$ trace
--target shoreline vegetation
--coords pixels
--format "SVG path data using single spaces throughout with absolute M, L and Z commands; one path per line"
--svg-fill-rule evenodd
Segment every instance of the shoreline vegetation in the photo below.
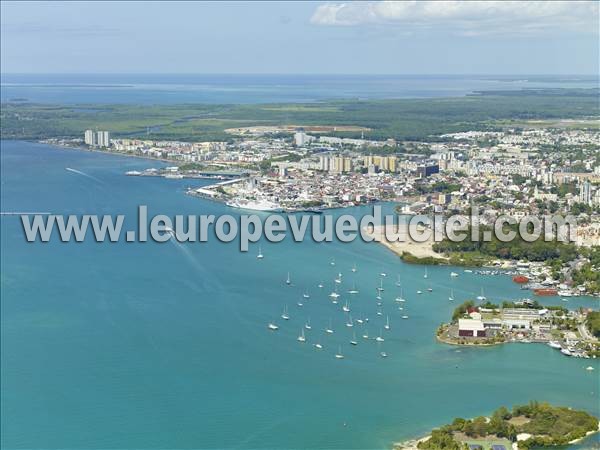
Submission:
M 400 234 L 406 237 L 405 242 L 391 241 L 386 238 L 386 226 L 377 226 L 370 234 L 380 243 L 398 255 L 405 262 L 413 264 L 432 265 L 449 265 L 465 267 L 498 267 L 498 262 L 507 267 L 520 260 L 537 261 L 547 261 L 556 259 L 563 263 L 571 261 L 577 257 L 577 248 L 574 244 L 552 241 L 546 242 L 542 238 L 532 243 L 523 241 L 520 237 L 509 242 L 500 242 L 495 238 L 489 243 L 481 240 L 475 241 L 465 240 L 461 242 L 455 243 L 445 238 L 439 242 L 434 241 L 433 232 L 427 241 L 419 242 L 412 240 L 408 234 L 406 226 L 399 230 Z M 395 225 L 389 225 L 387 229 L 390 236 L 394 235 L 397 231 Z M 486 230 L 491 231 L 490 227 L 480 226 L 480 234 Z M 472 230 L 468 229 L 464 232 L 469 236 Z
M 466 450 L 470 449 L 487 450 L 527 450 L 536 448 L 562 446 L 575 444 L 600 431 L 600 423 L 598 418 L 584 411 L 532 401 L 528 404 L 517 406 L 510 410 L 503 406 L 499 408 L 489 416 L 481 416 L 471 419 L 455 418 L 451 423 L 435 429 L 427 436 L 393 444 L 394 450 Z
M 3 102 L 1 139 L 37 140 L 49 138 L 80 137 L 83 129 L 108 129 L 116 138 L 133 138 L 153 140 L 210 141 L 231 141 L 240 136 L 245 136 L 245 130 L 257 126 L 284 127 L 290 124 L 298 124 L 305 127 L 327 125 L 335 128 L 323 130 L 320 134 L 341 137 L 358 138 L 364 134 L 366 139 L 377 140 L 392 139 L 414 141 L 430 140 L 436 136 L 452 133 L 474 130 L 492 130 L 507 126 L 519 126 L 532 121 L 546 120 L 553 121 L 569 119 L 586 121 L 597 116 L 597 103 L 598 89 L 552 89 L 482 92 L 468 96 L 419 99 L 369 100 L 337 100 L 309 103 L 283 103 L 240 105 L 190 104 L 162 105 L 109 104 L 95 105 L 83 104 L 73 105 L 20 102 Z M 231 129 L 238 129 L 241 135 L 232 134 Z M 441 115 L 446 118 L 442 121 L 438 120 Z

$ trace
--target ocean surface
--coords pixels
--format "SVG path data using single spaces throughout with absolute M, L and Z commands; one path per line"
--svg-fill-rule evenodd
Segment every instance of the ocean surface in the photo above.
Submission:
M 262 243 L 263 260 L 256 259 L 257 245 L 241 254 L 236 243 L 224 244 L 213 238 L 204 244 L 151 243 L 26 243 L 18 216 L 1 216 L 1 447 L 19 449 L 158 449 L 386 449 L 394 442 L 419 436 L 457 416 L 471 417 L 534 399 L 580 408 L 599 416 L 599 361 L 568 358 L 545 345 L 512 344 L 488 348 L 458 348 L 437 343 L 434 337 L 437 326 L 448 319 L 455 305 L 480 293 L 481 287 L 492 301 L 521 298 L 524 293 L 506 276 L 481 276 L 451 267 L 429 267 L 429 279 L 423 279 L 424 267 L 407 265 L 379 244 L 367 243 Z M 127 214 L 126 226 L 134 227 L 136 208 L 147 204 L 150 214 L 240 214 L 227 206 L 184 195 L 186 186 L 207 184 L 203 181 L 126 177 L 124 171 L 158 166 L 154 161 L 62 149 L 39 144 L 3 141 L 1 147 L 1 211 L 45 211 L 60 214 Z M 353 318 L 370 317 L 368 326 L 354 325 L 359 346 L 348 345 L 353 334 L 340 307 L 349 299 Z M 340 303 L 334 306 L 328 297 L 338 272 L 343 274 Z M 383 316 L 376 316 L 375 290 L 384 271 Z M 597 298 L 571 298 L 568 307 L 599 307 Z M 394 300 L 401 290 L 394 284 L 399 276 L 406 302 L 402 312 Z M 383 346 L 361 337 L 366 327 L 371 337 L 384 333 Z M 313 329 L 306 332 L 307 344 L 296 339 L 309 317 Z M 600 448 L 597 436 L 574 448 Z M 369 208 L 331 212 L 360 215 Z M 270 320 L 281 325 L 277 333 L 266 330 Z M 279 318 L 287 304 L 291 318 L 287 323 Z M 544 304 L 560 304 L 559 298 L 543 298 Z M 334 335 L 323 333 L 332 319 Z M 334 359 L 340 345 L 346 359 Z M 392 330 L 382 330 L 388 314 Z M 345 294 L 355 284 L 359 295 Z M 311 345 L 318 341 L 325 347 L 320 352 Z M 284 285 L 289 270 L 293 286 Z M 381 349 L 389 353 L 387 360 L 378 356 Z M 457 301 L 447 301 L 452 288 Z M 461 275 L 451 279 L 453 269 Z
M 73 75 L 55 74 L 35 75 L 1 74 L 1 101 L 22 101 L 65 104 L 84 103 L 102 104 L 117 103 L 149 104 L 202 103 L 237 103 L 311 102 L 332 99 L 372 99 L 450 97 L 462 96 L 484 90 L 512 90 L 546 88 L 598 88 L 599 80 L 597 76 L 501 75 L 268 75 Z

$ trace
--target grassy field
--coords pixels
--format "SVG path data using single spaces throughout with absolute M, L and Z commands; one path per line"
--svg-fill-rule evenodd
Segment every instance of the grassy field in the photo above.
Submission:
M 584 125 L 600 114 L 598 105 L 599 89 L 553 89 L 552 90 L 487 93 L 464 97 L 448 98 L 365 101 L 351 100 L 298 104 L 217 105 L 197 104 L 161 105 L 57 105 L 22 103 L 6 103 L 2 105 L 1 122 L 1 138 L 6 139 L 39 139 L 51 137 L 80 137 L 87 128 L 110 130 L 115 137 L 144 137 L 154 139 L 172 139 L 198 141 L 229 140 L 233 137 L 224 130 L 231 128 L 258 126 L 279 126 L 288 124 L 366 127 L 365 138 L 372 139 L 424 140 L 440 134 L 462 131 L 492 129 L 512 123 L 525 125 L 533 121 L 555 123 L 565 119 L 582 121 Z M 361 133 L 356 131 L 322 133 L 325 134 L 352 137 L 359 137 Z

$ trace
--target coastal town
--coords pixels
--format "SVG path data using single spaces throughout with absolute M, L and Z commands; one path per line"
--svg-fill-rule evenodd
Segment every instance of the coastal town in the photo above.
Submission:
M 85 141 L 50 139 L 49 142 L 158 159 L 174 163 L 170 166 L 131 175 L 160 175 L 170 178 L 197 177 L 204 175 L 229 177 L 237 175 L 240 181 L 222 189 L 204 186 L 202 192 L 213 190 L 212 197 L 226 201 L 266 203 L 265 209 L 298 209 L 310 205 L 320 208 L 334 208 L 357 205 L 375 201 L 400 201 L 407 205 L 402 211 L 407 214 L 464 212 L 474 204 L 480 204 L 484 218 L 503 213 L 519 218 L 527 214 L 548 213 L 574 214 L 587 226 L 580 228 L 577 239 L 580 246 L 600 245 L 600 174 L 599 131 L 590 124 L 576 128 L 555 123 L 554 127 L 525 129 L 510 128 L 502 131 L 476 131 L 433 136 L 430 142 L 405 142 L 368 140 L 362 130 L 362 139 L 336 137 L 310 134 L 302 128 L 262 127 L 228 130 L 233 134 L 229 142 L 189 142 L 110 138 L 108 131 L 86 130 Z M 319 127 L 320 132 L 338 132 L 337 127 Z
M 111 137 L 108 131 L 86 130 L 83 139 L 47 139 L 48 143 L 156 159 L 169 164 L 141 171 L 129 171 L 126 175 L 163 177 L 167 179 L 213 179 L 212 184 L 187 187 L 188 195 L 206 198 L 249 211 L 314 212 L 381 202 L 396 202 L 399 215 L 466 214 L 477 206 L 482 226 L 491 225 L 498 216 L 507 215 L 517 220 L 529 215 L 571 215 L 578 219 L 574 245 L 583 250 L 556 263 L 556 258 L 524 253 L 505 256 L 491 253 L 472 258 L 472 252 L 461 251 L 435 242 L 388 242 L 383 229 L 371 230 L 377 239 L 408 262 L 441 263 L 469 266 L 489 266 L 506 271 L 518 270 L 526 277 L 522 287 L 537 290 L 535 294 L 568 296 L 600 293 L 597 262 L 592 254 L 600 243 L 600 131 L 590 122 L 555 121 L 551 123 L 538 122 L 501 130 L 464 132 L 434 136 L 428 141 L 370 140 L 368 127 L 341 127 L 261 126 L 229 129 L 229 141 L 213 142 L 160 141 Z M 339 133 L 360 133 L 360 138 L 338 137 Z

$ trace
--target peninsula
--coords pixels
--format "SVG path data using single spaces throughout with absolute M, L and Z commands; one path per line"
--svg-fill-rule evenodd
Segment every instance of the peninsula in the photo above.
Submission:
M 526 405 L 516 406 L 511 410 L 501 406 L 488 417 L 481 416 L 473 419 L 456 418 L 450 423 L 432 431 L 430 435 L 420 439 L 394 444 L 395 450 L 499 450 L 527 450 L 537 447 L 563 446 L 574 443 L 600 430 L 600 425 L 597 418 L 584 411 L 533 401 Z
M 451 322 L 441 325 L 436 332 L 437 339 L 442 342 L 455 345 L 472 345 L 476 346 L 493 345 L 512 342 L 533 343 L 543 343 L 560 351 L 565 356 L 588 358 L 595 358 L 600 355 L 600 345 L 596 333 L 597 312 L 584 309 L 572 311 L 560 306 L 542 306 L 538 302 L 527 299 L 516 302 L 504 302 L 500 305 L 486 301 L 482 293 L 480 305 L 476 306 L 474 301 L 467 301 L 458 306 L 454 311 Z

